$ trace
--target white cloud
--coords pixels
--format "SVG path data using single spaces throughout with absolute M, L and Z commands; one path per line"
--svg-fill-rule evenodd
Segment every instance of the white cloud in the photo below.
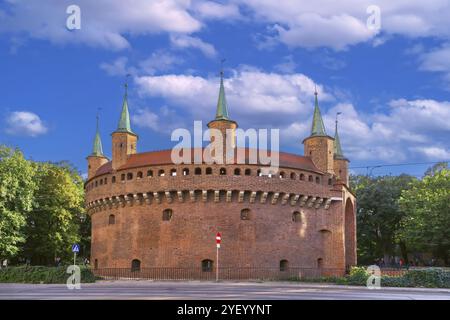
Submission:
M 16 0 L 9 2 L 8 11 L 0 12 L 3 21 L 0 27 L 0 32 L 9 32 L 17 34 L 26 34 L 31 37 L 39 39 L 46 39 L 56 43 L 84 43 L 94 46 L 99 46 L 112 49 L 123 49 L 129 47 L 129 43 L 125 35 L 152 34 L 163 32 L 174 33 L 191 33 L 201 30 L 202 23 L 189 13 L 190 1 L 178 0 L 152 1 L 144 0 L 115 1 L 107 0 L 79 0 L 76 4 L 81 8 L 81 30 L 68 31 L 65 26 L 67 17 L 66 8 L 74 2 L 70 1 L 60 1 L 44 0 L 36 1 Z
M 39 135 L 45 134 L 48 130 L 42 121 L 39 116 L 34 113 L 25 111 L 17 111 L 9 114 L 6 120 L 6 133 L 13 135 L 21 135 L 35 137 Z
M 237 5 L 232 3 L 228 4 L 223 4 L 215 2 L 209 1 L 195 1 L 193 8 L 197 14 L 199 16 L 206 19 L 231 19 L 242 18 L 239 9 Z
M 370 0 L 343 0 L 334 2 L 322 0 L 317 1 L 297 0 L 239 0 L 241 6 L 252 12 L 256 20 L 263 21 L 276 27 L 277 33 L 275 38 L 291 47 L 317 47 L 322 46 L 340 50 L 345 49 L 349 46 L 360 43 L 375 40 L 373 45 L 380 45 L 390 35 L 400 35 L 413 38 L 418 37 L 437 37 L 443 39 L 450 39 L 450 22 L 448 18 L 450 14 L 450 7 L 447 0 L 432 0 L 425 2 L 418 0 L 401 0 L 397 1 L 385 0 L 374 1 Z M 366 22 L 370 15 L 365 10 L 371 5 L 376 5 L 380 8 L 381 18 L 381 32 L 369 30 L 366 26 Z M 380 32 L 383 36 L 378 39 Z
M 104 70 L 108 75 L 113 76 L 125 76 L 125 75 L 134 73 L 134 70 L 127 67 L 128 59 L 127 57 L 119 57 L 111 63 L 105 63 L 105 62 L 100 64 L 100 68 Z
M 292 55 L 290 55 L 283 57 L 283 61 L 278 64 L 274 66 L 274 69 L 282 73 L 294 73 L 297 66 L 297 65 L 294 60 Z
M 441 160 L 447 155 L 450 138 L 450 102 L 431 100 L 412 100 L 400 99 L 389 101 L 385 106 L 383 112 L 372 112 L 362 113 L 350 103 L 335 103 L 335 98 L 319 84 L 319 102 L 328 134 L 334 135 L 334 124 L 336 112 L 342 112 L 340 119 L 340 133 L 346 155 L 352 160 L 380 160 L 391 163 L 424 157 L 428 159 Z M 232 71 L 232 76 L 224 80 L 230 116 L 244 128 L 281 128 L 281 144 L 300 147 L 300 141 L 309 134 L 312 120 L 314 81 L 303 74 L 290 74 L 266 73 L 254 68 L 247 67 Z M 167 74 L 168 75 L 137 77 L 136 81 L 140 94 L 144 96 L 163 98 L 165 102 L 179 110 L 187 111 L 192 119 L 208 121 L 213 117 L 217 100 L 219 79 L 215 78 L 204 78 L 199 76 Z
M 196 37 L 189 36 L 185 35 L 171 35 L 170 38 L 172 45 L 177 48 L 183 49 L 190 48 L 194 48 L 199 50 L 206 56 L 210 58 L 214 58 L 217 54 L 216 50 L 213 45 L 207 43 Z

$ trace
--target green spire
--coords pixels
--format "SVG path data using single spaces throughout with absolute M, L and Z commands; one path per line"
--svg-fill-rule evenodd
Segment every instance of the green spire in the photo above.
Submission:
M 336 115 L 336 116 L 335 137 L 333 138 L 335 139 L 334 144 L 334 158 L 337 159 L 346 159 L 344 155 L 342 150 L 339 136 L 338 131 L 338 122 L 337 117 L 340 113 L 339 111 Z
M 319 107 L 318 102 L 318 94 L 316 89 L 315 92 L 315 105 L 313 119 L 312 127 L 311 132 L 311 136 L 326 136 L 326 133 L 324 125 Z
M 220 88 L 218 100 L 217 105 L 216 115 L 215 119 L 218 120 L 229 120 L 228 112 L 227 108 L 227 104 L 226 100 L 224 87 L 223 82 L 223 71 L 221 71 L 220 74 L 221 77 L 220 82 Z
M 93 148 L 91 156 L 103 157 L 104 156 L 103 153 L 102 144 L 99 132 L 99 118 L 97 114 L 97 119 L 96 134 L 94 140 Z
M 125 92 L 124 97 L 121 114 L 118 126 L 116 132 L 127 132 L 135 134 L 131 131 L 130 120 L 128 108 L 127 97 L 128 83 L 125 83 Z

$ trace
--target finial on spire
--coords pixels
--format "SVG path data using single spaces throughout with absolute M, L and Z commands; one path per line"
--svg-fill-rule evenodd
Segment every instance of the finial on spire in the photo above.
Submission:
M 226 60 L 224 57 L 222 60 L 221 58 L 221 62 L 220 75 L 221 79 L 223 79 L 224 74 L 223 67 L 224 63 Z
M 216 111 L 216 120 L 229 120 L 227 105 L 223 80 L 224 73 L 223 70 L 223 63 L 224 63 L 226 59 L 222 59 L 221 61 L 220 78 L 220 85 L 219 94 Z
M 127 98 L 128 90 L 128 80 L 131 75 L 132 74 L 127 74 L 126 77 L 124 86 L 125 88 L 125 95 Z
M 314 82 L 314 93 L 316 97 L 318 94 L 316 85 Z

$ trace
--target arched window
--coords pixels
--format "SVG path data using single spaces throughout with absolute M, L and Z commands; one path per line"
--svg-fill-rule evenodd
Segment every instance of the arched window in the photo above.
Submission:
M 296 179 L 296 175 L 293 171 L 290 175 L 290 177 L 293 181 L 294 180 Z
M 250 176 L 251 174 L 251 169 L 245 169 L 245 174 L 246 176 Z
M 100 185 L 103 185 L 103 179 L 100 179 Z
M 282 272 L 287 271 L 289 267 L 289 263 L 288 260 L 281 260 L 279 266 L 280 264 L 280 271 Z
M 131 173 L 127 173 L 127 180 L 129 180 L 133 179 L 133 174 Z
M 137 178 L 140 179 L 143 177 L 143 174 L 140 170 L 137 174 Z
M 115 183 L 116 182 L 116 178 L 114 175 L 112 178 L 112 183 Z
M 165 209 L 163 212 L 162 220 L 165 221 L 170 221 L 172 219 L 173 213 L 172 209 Z
M 131 265 L 131 272 L 139 272 L 141 268 L 141 261 L 137 259 L 133 259 L 135 260 L 132 260 Z
M 202 272 L 212 272 L 213 270 L 213 261 L 209 259 L 205 259 L 201 261 Z
M 111 225 L 115 224 L 115 215 L 111 214 L 110 216 L 109 214 L 109 225 Z
M 160 171 L 159 169 L 158 176 L 162 177 L 166 175 L 165 174 L 164 170 L 161 169 Z
M 176 169 L 171 169 L 170 174 L 172 176 L 176 176 L 177 174 L 177 173 Z
M 297 211 L 295 211 L 294 213 L 293 211 L 292 220 L 292 221 L 297 223 L 300 222 L 301 222 L 301 213 Z
M 242 209 L 240 214 L 241 220 L 250 220 L 250 211 L 251 213 L 250 209 Z
M 206 173 L 207 175 L 211 175 L 212 173 L 212 169 L 213 168 L 210 167 L 206 168 Z
M 261 177 L 262 175 L 261 171 L 259 168 L 257 171 L 257 176 Z
M 304 181 L 305 179 L 305 177 L 303 173 L 301 174 L 300 175 L 300 180 Z
M 316 177 L 316 179 L 315 179 L 317 184 L 320 184 L 320 177 Z
M 95 187 L 99 186 L 98 185 L 98 181 L 95 181 Z
M 308 178 L 309 182 L 313 182 L 313 176 L 311 175 L 310 174 Z
M 125 181 L 125 174 L 121 174 L 121 181 Z
M 189 175 L 189 169 L 188 168 L 184 168 L 183 171 L 183 176 L 185 176 Z
M 281 171 L 283 172 L 280 172 L 279 178 L 282 179 L 286 178 L 285 177 L 285 172 Z
M 234 175 L 238 175 L 237 176 L 241 174 L 241 170 L 239 168 L 235 168 L 234 173 Z
M 224 168 L 220 168 L 220 172 L 219 170 L 220 175 L 226 175 L 226 169 Z
M 147 173 L 147 177 L 153 177 L 153 171 L 152 170 L 148 170 Z
M 201 168 L 197 167 L 196 169 L 195 167 L 195 173 L 194 171 L 195 175 L 201 175 L 202 173 L 202 172 Z

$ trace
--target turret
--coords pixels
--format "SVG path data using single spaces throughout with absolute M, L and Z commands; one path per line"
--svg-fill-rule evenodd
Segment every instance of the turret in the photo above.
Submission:
M 334 171 L 336 175 L 338 180 L 347 185 L 348 185 L 349 178 L 348 165 L 349 161 L 344 155 L 342 150 L 339 136 L 338 131 L 338 124 L 337 115 L 336 118 L 335 134 L 334 143 Z
M 116 170 L 122 166 L 127 162 L 129 155 L 137 153 L 137 145 L 138 135 L 134 133 L 131 129 L 129 113 L 127 99 L 127 93 L 128 85 L 126 82 L 125 87 L 125 93 L 123 101 L 122 109 L 117 129 L 112 134 L 112 169 Z
M 316 89 L 315 91 L 315 103 L 311 135 L 303 140 L 304 148 L 304 155 L 310 157 L 318 169 L 326 173 L 334 174 L 333 160 L 334 148 L 334 139 L 326 134 L 324 125 L 318 103 L 318 94 Z
M 105 155 L 104 157 L 103 151 L 102 144 L 99 132 L 99 119 L 97 115 L 97 121 L 96 132 L 93 145 L 92 153 L 87 157 L 88 163 L 88 179 L 92 178 L 100 167 L 104 164 L 108 162 L 109 160 Z
M 237 123 L 229 118 L 224 86 L 223 81 L 223 70 L 220 73 L 220 84 L 219 95 L 216 110 L 216 116 L 214 120 L 210 121 L 207 125 L 209 129 L 216 129 L 221 133 L 222 139 L 216 138 L 215 134 L 215 130 L 211 130 L 210 133 L 211 145 L 213 149 L 211 156 L 217 160 L 219 155 L 225 155 L 225 151 L 228 154 L 233 154 L 236 146 L 236 128 L 238 127 Z M 222 162 L 226 162 L 226 157 L 224 157 Z

